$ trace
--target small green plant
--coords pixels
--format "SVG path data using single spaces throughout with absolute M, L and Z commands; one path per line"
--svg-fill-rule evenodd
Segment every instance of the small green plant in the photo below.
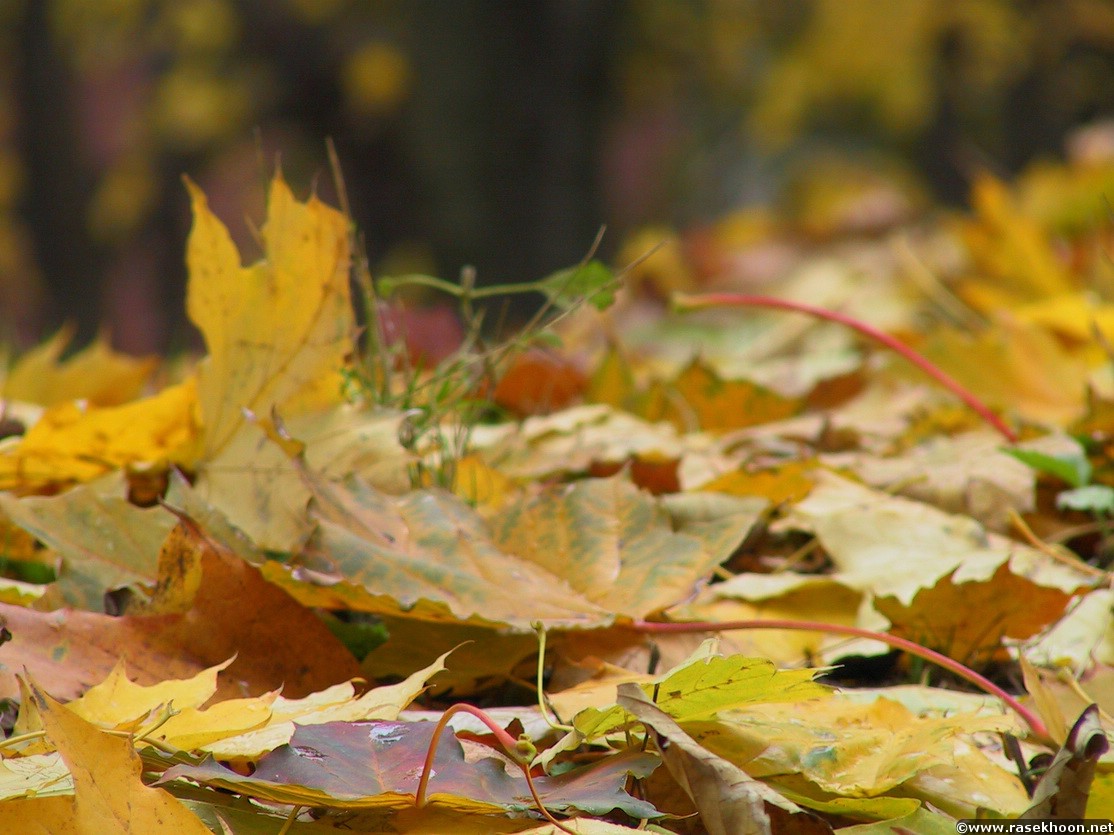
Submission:
M 453 487 L 457 461 L 466 454 L 471 426 L 499 410 L 489 397 L 498 366 L 517 353 L 553 338 L 551 325 L 586 302 L 602 311 L 613 303 L 620 276 L 593 257 L 600 241 L 599 235 L 581 263 L 533 281 L 477 288 L 475 270 L 465 266 L 457 283 L 423 273 L 373 278 L 363 240 L 352 222 L 338 159 L 330 142 L 329 154 L 342 210 L 349 219 L 353 272 L 365 324 L 361 342 L 355 347 L 358 360 L 346 373 L 346 388 L 350 399 L 400 411 L 407 416 L 400 434 L 401 443 L 415 455 L 410 478 L 415 486 Z M 383 316 L 386 304 L 402 290 L 430 287 L 456 300 L 465 336 L 456 350 L 429 369 L 412 363 L 403 338 L 388 339 Z M 541 295 L 545 301 L 535 315 L 512 335 L 489 345 L 485 339 L 483 310 L 476 303 L 521 295 Z
M 373 279 L 363 262 L 358 275 L 363 292 L 368 324 L 367 344 L 363 348 L 363 362 L 354 380 L 360 390 L 371 394 L 374 404 L 397 409 L 408 415 L 402 442 L 417 455 L 412 476 L 414 483 L 451 487 L 455 478 L 455 462 L 466 453 L 470 427 L 499 409 L 485 393 L 493 389 L 497 367 L 513 355 L 545 340 L 554 321 L 585 302 L 602 309 L 614 301 L 615 274 L 600 262 L 589 258 L 576 267 L 565 269 L 535 281 L 492 287 L 476 288 L 474 270 L 464 269 L 459 284 L 423 274 Z M 408 287 L 432 287 L 455 298 L 466 331 L 460 347 L 430 370 L 414 366 L 403 343 L 386 341 L 378 314 L 385 299 Z M 518 333 L 492 345 L 485 344 L 482 327 L 483 314 L 474 307 L 477 300 L 531 293 L 541 294 L 547 298 L 541 309 Z
M 1055 502 L 1057 509 L 1081 511 L 1091 514 L 1094 519 L 1094 525 L 1086 526 L 1087 530 L 1078 530 L 1073 533 L 1096 531 L 1100 534 L 1100 545 L 1097 551 L 1103 564 L 1109 561 L 1110 545 L 1114 531 L 1114 487 L 1093 483 L 1094 471 L 1084 447 L 1081 443 L 1077 451 L 1056 455 L 1029 450 L 1004 447 L 1003 451 L 1025 464 L 1036 472 L 1051 476 L 1067 484 L 1071 488 L 1058 492 Z
M 1090 512 L 1098 518 L 1114 516 L 1114 488 L 1105 485 L 1092 483 L 1093 469 L 1084 449 L 1081 445 L 1078 452 L 1058 455 L 1052 455 L 1031 450 L 1007 448 L 1002 450 L 1036 471 L 1052 476 L 1070 485 L 1071 489 L 1060 492 L 1056 499 L 1056 508 Z

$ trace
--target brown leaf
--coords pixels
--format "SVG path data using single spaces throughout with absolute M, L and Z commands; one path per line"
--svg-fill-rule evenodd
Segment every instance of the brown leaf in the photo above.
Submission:
M 621 684 L 618 688 L 618 703 L 656 732 L 667 744 L 659 743 L 664 761 L 671 773 L 691 797 L 701 815 L 701 821 L 711 835 L 770 835 L 772 831 L 770 811 L 778 809 L 794 814 L 794 832 L 819 833 L 831 832 L 831 827 L 812 817 L 768 786 L 752 778 L 739 767 L 707 750 L 689 736 L 672 718 L 650 701 L 636 684 Z
M 121 656 L 127 660 L 130 675 L 140 684 L 152 684 L 168 678 L 185 678 L 236 655 L 235 663 L 222 675 L 218 694 L 224 698 L 259 694 L 282 687 L 288 696 L 297 697 L 359 675 L 358 663 L 314 614 L 262 578 L 257 568 L 208 544 L 197 531 L 183 524 L 171 532 L 160 555 L 160 584 L 150 611 L 118 617 L 68 610 L 44 613 L 0 603 L 0 613 L 14 638 L 0 648 L 0 696 L 18 697 L 14 672 L 25 669 L 62 698 L 72 699 L 107 676 Z
M 954 572 L 938 581 L 934 587 L 921 589 L 909 605 L 903 605 L 896 597 L 879 597 L 874 601 L 875 608 L 892 622 L 892 634 L 909 638 L 967 664 L 983 665 L 1004 655 L 1003 638 L 1023 639 L 1031 637 L 1061 616 L 1073 595 L 1060 589 L 1038 585 L 1026 578 L 1013 573 L 1004 562 L 989 579 L 956 583 Z
M 519 416 L 546 414 L 567 407 L 581 395 L 587 386 L 587 380 L 579 368 L 570 361 L 548 352 L 533 350 L 516 358 L 499 379 L 492 397 L 497 404 Z

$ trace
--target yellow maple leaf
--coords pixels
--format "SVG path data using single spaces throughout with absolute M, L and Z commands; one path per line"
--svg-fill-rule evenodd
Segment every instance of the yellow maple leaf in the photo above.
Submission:
M 45 731 L 73 777 L 74 797 L 27 797 L 10 799 L 0 806 L 0 832 L 49 832 L 61 835 L 84 835 L 91 833 L 163 832 L 172 831 L 186 835 L 208 835 L 209 831 L 187 807 L 163 789 L 147 787 L 141 780 L 142 763 L 129 740 L 108 735 L 35 687 L 32 695 L 42 716 Z
M 243 408 L 266 417 L 276 406 L 286 415 L 341 402 L 340 371 L 351 348 L 353 321 L 348 288 L 349 247 L 345 217 L 313 196 L 305 203 L 298 202 L 280 175 L 271 183 L 266 221 L 262 231 L 265 258 L 249 267 L 242 266 L 240 256 L 225 225 L 210 211 L 201 189 L 187 180 L 195 219 L 187 247 L 187 263 L 190 275 L 187 297 L 187 313 L 203 334 L 209 353 L 199 370 L 198 393 L 204 429 L 202 456 L 207 459 L 227 445 L 244 422 Z
M 990 329 L 973 336 L 951 329 L 939 328 L 930 338 L 923 351 L 926 356 L 962 384 L 979 392 L 979 396 L 992 407 L 1015 412 L 1024 419 L 1055 425 L 1065 425 L 1082 416 L 1086 409 L 1088 364 L 1086 358 L 1069 351 L 1045 328 L 1002 314 Z
M 152 685 L 141 685 L 130 680 L 127 675 L 125 662 L 121 659 L 105 679 L 88 690 L 77 699 L 67 704 L 68 709 L 87 721 L 105 727 L 114 728 L 146 717 L 152 711 L 173 702 L 178 710 L 201 706 L 217 692 L 217 674 L 231 664 L 231 659 L 222 663 L 205 669 L 186 679 L 168 679 Z
M 984 174 L 975 181 L 971 196 L 977 217 L 961 227 L 961 233 L 974 259 L 977 274 L 982 278 L 991 279 L 992 287 L 1019 302 L 1028 301 L 1070 292 L 1075 289 L 1066 268 L 1057 258 L 1047 234 L 1037 221 L 1019 210 L 1015 197 L 1006 185 L 992 176 Z
M 1080 343 L 1093 343 L 1095 339 L 1094 327 L 1108 338 L 1114 337 L 1114 305 L 1107 303 L 1099 303 L 1084 293 L 1069 293 L 1043 299 L 1016 308 L 1013 313 L 1020 321 L 1041 326 L 1066 339 Z
M 104 333 L 87 346 L 64 360 L 59 359 L 74 336 L 74 328 L 68 327 L 60 330 L 45 342 L 26 352 L 9 371 L 0 391 L 4 400 L 14 400 L 50 406 L 72 400 L 83 399 L 96 406 L 113 406 L 125 403 L 138 397 L 158 362 L 155 357 L 137 358 L 113 351 Z
M 67 401 L 47 409 L 26 435 L 0 450 L 0 489 L 35 492 L 91 480 L 111 470 L 135 464 L 177 461 L 188 457 L 198 431 L 194 413 L 196 390 L 192 380 L 165 389 L 157 395 L 114 407 L 97 408 L 80 401 Z
M 724 474 L 699 486 L 700 491 L 725 493 L 740 496 L 758 496 L 768 498 L 772 504 L 789 503 L 803 499 L 811 490 L 814 484 L 808 473 L 818 465 L 814 460 L 787 461 L 770 468 L 751 471 L 739 469 Z
M 211 212 L 201 191 L 188 180 L 195 220 L 187 246 L 189 316 L 203 333 L 210 354 L 198 367 L 198 400 L 203 429 L 197 452 L 197 489 L 206 500 L 223 508 L 230 520 L 262 547 L 289 551 L 300 545 L 312 526 L 305 512 L 308 494 L 287 455 L 266 436 L 262 425 L 277 411 L 298 440 L 305 443 L 308 462 L 342 476 L 356 471 L 380 487 L 398 490 L 405 476 L 405 454 L 398 443 L 396 419 L 343 406 L 341 373 L 352 348 L 354 324 L 349 292 L 349 246 L 345 216 L 313 197 L 304 203 L 297 200 L 279 175 L 271 183 L 266 220 L 262 229 L 263 259 L 245 268 L 225 225 Z

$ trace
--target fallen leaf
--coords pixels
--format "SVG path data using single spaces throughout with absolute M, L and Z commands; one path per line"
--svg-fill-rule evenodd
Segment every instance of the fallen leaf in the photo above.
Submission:
M 816 470 L 817 485 L 806 499 L 791 507 L 775 527 L 813 532 L 835 564 L 837 580 L 852 588 L 892 597 L 908 606 L 920 589 L 934 587 L 944 576 L 954 573 L 953 582 L 986 581 L 1005 563 L 1013 574 L 1036 586 L 1074 593 L 1093 584 L 1094 579 L 1036 550 L 988 532 L 969 517 L 949 514 L 925 504 L 871 490 L 825 470 Z
M 864 594 L 831 576 L 782 572 L 775 574 L 741 573 L 730 579 L 703 587 L 694 598 L 668 610 L 669 619 L 719 622 L 762 619 L 795 619 L 853 626 L 858 623 Z M 845 637 L 795 630 L 737 630 L 724 637 L 738 653 L 765 658 L 786 665 L 832 658 L 833 653 L 845 654 L 848 650 Z
M 226 676 L 252 683 L 244 691 L 259 692 L 281 688 L 290 695 L 299 696 L 358 675 L 356 660 L 318 617 L 262 578 L 259 569 L 205 537 L 204 533 L 188 520 L 182 520 L 167 538 L 159 554 L 159 580 L 150 603 L 141 611 L 152 617 L 172 612 L 177 619 L 173 631 L 179 633 L 182 647 L 190 647 L 195 657 L 214 663 L 236 656 Z
M 875 597 L 874 607 L 892 623 L 891 632 L 943 653 L 969 666 L 983 667 L 993 661 L 1008 658 L 1002 639 L 1025 639 L 1033 636 L 1061 617 L 1073 595 L 1060 589 L 1036 585 L 1026 578 L 1013 574 L 1007 564 L 1003 562 L 989 579 L 956 583 L 954 574 L 941 578 L 934 587 L 921 589 L 907 606 L 892 597 Z
M 1090 705 L 1074 722 L 1062 747 L 1036 787 L 1031 806 L 1020 815 L 1018 819 L 1053 820 L 1076 820 L 1085 817 L 1088 801 L 1088 797 L 1099 757 L 1106 753 L 1110 746 L 1099 718 L 1097 705 Z
M 160 784 L 182 777 L 274 802 L 330 807 L 400 809 L 413 805 L 423 762 L 432 740 L 434 723 L 372 722 L 338 722 L 297 728 L 288 744 L 263 757 L 250 777 L 242 776 L 210 760 L 199 766 L 175 766 L 163 774 Z M 534 806 L 523 777 L 508 774 L 502 761 L 491 757 L 468 763 L 459 742 L 452 733 L 443 733 L 437 741 L 434 771 L 430 779 L 427 800 L 431 806 L 487 814 L 503 810 L 524 811 Z M 657 764 L 656 756 L 630 752 L 605 758 L 594 765 L 553 777 L 534 778 L 537 791 L 548 809 L 559 811 L 575 809 L 592 814 L 604 814 L 617 808 L 641 819 L 661 816 L 648 803 L 634 799 L 622 789 L 629 772 L 645 777 Z
M 784 462 L 767 469 L 746 470 L 738 469 L 701 484 L 696 489 L 703 491 L 725 493 L 730 495 L 763 497 L 775 505 L 800 501 L 808 495 L 814 484 L 808 474 L 818 463 L 814 460 Z
M 217 692 L 217 674 L 231 664 L 230 660 L 206 669 L 187 679 L 169 679 L 147 686 L 135 683 L 128 678 L 125 663 L 122 659 L 103 681 L 92 687 L 78 698 L 65 704 L 67 709 L 89 722 L 104 728 L 119 728 L 144 718 L 153 711 L 172 702 L 177 710 L 202 706 Z
M 664 762 L 677 781 L 692 799 L 701 816 L 701 821 L 711 835 L 769 835 L 773 831 L 768 806 L 796 815 L 804 811 L 764 784 L 749 777 L 745 771 L 715 755 L 695 742 L 668 714 L 647 698 L 646 694 L 633 684 L 619 685 L 618 704 L 666 740 L 666 744 L 659 744 Z M 833 830 L 819 819 L 803 815 L 792 819 L 793 832 L 829 833 Z
M 922 347 L 922 353 L 944 371 L 970 390 L 979 392 L 979 398 L 993 408 L 1045 425 L 1064 426 L 1083 416 L 1087 408 L 1088 363 L 1061 345 L 1053 334 L 1038 325 L 1025 323 L 1003 312 L 985 332 L 973 336 L 954 329 L 936 329 Z
M 396 684 L 373 688 L 359 697 L 351 683 L 342 683 L 299 699 L 291 699 L 280 696 L 269 702 L 269 716 L 261 727 L 233 735 L 225 734 L 221 738 L 203 742 L 198 747 L 224 761 L 256 761 L 260 755 L 289 742 L 297 727 L 325 723 L 397 719 L 402 711 L 427 688 L 429 680 L 445 670 L 446 652 L 424 668 L 412 672 Z
M 971 192 L 971 198 L 977 217 L 961 226 L 961 233 L 974 259 L 978 273 L 992 278 L 1003 293 L 1009 293 L 1016 301 L 1054 296 L 1072 287 L 1064 265 L 1057 260 L 1047 234 L 1035 220 L 1020 211 L 1015 197 L 1005 183 L 984 172 L 976 179 Z
M 262 578 L 259 569 L 206 543 L 195 531 L 175 527 L 160 553 L 160 578 L 154 601 L 147 613 L 116 617 L 72 610 L 36 612 L 0 603 L 0 614 L 13 638 L 0 647 L 0 696 L 17 697 L 15 673 L 24 669 L 64 698 L 73 699 L 108 675 L 122 656 L 139 684 L 153 684 L 168 678 L 188 678 L 235 655 L 236 661 L 223 677 L 219 691 L 226 698 L 266 692 L 283 686 L 292 695 L 301 695 L 360 674 L 358 664 L 318 617 Z
M 614 612 L 634 618 L 643 617 L 687 596 L 702 578 L 730 556 L 765 508 L 765 501 L 723 500 L 707 522 L 678 523 L 669 511 L 694 502 L 693 497 L 679 497 L 672 502 L 656 503 L 620 476 L 607 479 L 592 479 L 542 490 L 534 497 L 507 507 L 492 521 L 493 539 L 500 547 L 565 578 L 581 594 Z
M 497 470 L 514 479 L 544 479 L 565 473 L 586 473 L 596 464 L 617 464 L 621 466 L 633 458 L 670 461 L 681 459 L 688 450 L 669 423 L 650 423 L 606 406 L 594 405 L 567 409 L 552 415 L 527 418 L 521 425 L 475 426 L 472 433 L 471 447 Z
M 716 430 L 729 430 L 785 419 L 800 410 L 800 403 L 747 380 L 724 380 L 710 367 L 698 360 L 693 360 L 672 381 L 652 386 L 645 396 L 645 401 L 638 411 L 649 421 L 665 420 L 671 422 L 679 431 Z
M 898 793 L 926 799 L 956 817 L 974 817 L 977 807 L 986 806 L 1004 814 L 1016 814 L 1028 804 L 1028 797 L 1016 775 L 994 764 L 963 737 L 981 731 L 999 732 L 1016 728 L 1013 718 L 965 713 L 940 717 L 918 717 L 901 705 L 882 696 L 870 704 L 857 704 L 837 696 L 810 703 L 805 714 L 797 704 L 756 704 L 721 714 L 714 721 L 682 722 L 685 731 L 711 751 L 743 767 L 751 776 L 794 790 L 793 800 L 807 808 L 817 789 L 825 801 L 833 795 L 856 798 Z M 929 769 L 933 774 L 920 785 L 915 781 Z
M 172 831 L 188 835 L 210 835 L 209 831 L 192 812 L 164 790 L 145 786 L 141 779 L 142 765 L 129 739 L 111 736 L 77 716 L 37 688 L 32 689 L 48 737 L 73 776 L 74 797 L 59 797 L 11 799 L 0 805 L 0 829 L 11 832 L 63 835 L 97 835 Z
M 157 570 L 159 548 L 174 524 L 174 517 L 160 507 L 139 508 L 122 498 L 103 494 L 94 486 L 84 485 L 57 496 L 47 497 L 30 496 L 20 498 L 0 492 L 0 508 L 14 522 L 51 548 L 62 558 L 59 580 L 51 587 L 66 604 L 96 611 L 103 610 L 105 592 L 113 589 L 154 582 Z
M 830 697 L 830 689 L 813 681 L 816 670 L 779 670 L 767 659 L 717 655 L 714 641 L 705 641 L 692 657 L 665 674 L 638 685 L 620 685 L 621 689 L 636 686 L 670 717 L 683 723 L 704 719 L 740 706 L 759 703 L 786 702 L 792 703 Z M 615 706 L 601 709 L 590 708 L 579 713 L 573 720 L 574 729 L 583 739 L 592 740 L 606 735 L 630 723 L 630 716 L 621 708 Z
M 255 414 L 251 422 L 243 422 L 214 456 L 205 462 L 193 488 L 201 500 L 215 507 L 261 549 L 284 552 L 298 551 L 315 526 L 306 509 L 312 494 L 289 456 L 267 433 L 270 414 Z M 281 417 L 285 432 L 303 447 L 308 464 L 325 474 L 342 478 L 355 473 L 379 488 L 399 493 L 410 487 L 406 469 L 411 457 L 398 442 L 400 415 L 389 412 L 378 412 L 347 404 Z
M 311 543 L 318 560 L 330 566 L 327 574 L 316 568 L 290 571 L 274 565 L 265 566 L 266 575 L 309 605 L 342 606 L 389 615 L 445 622 L 459 621 L 511 625 L 524 632 L 539 618 L 551 628 L 606 627 L 617 614 L 640 618 L 685 596 L 712 567 L 727 558 L 759 517 L 758 504 L 722 497 L 717 503 L 705 496 L 686 522 L 676 522 L 689 498 L 663 506 L 618 476 L 612 479 L 588 480 L 540 492 L 531 502 L 504 508 L 487 524 L 476 512 L 447 493 L 417 490 L 400 497 L 390 497 L 356 481 L 342 486 L 315 481 L 319 529 Z M 562 527 L 568 519 L 578 519 L 579 535 Z M 548 538 L 544 548 L 538 548 L 539 538 Z
M 519 416 L 547 414 L 570 406 L 580 395 L 588 384 L 585 376 L 572 362 L 557 355 L 535 349 L 515 357 L 500 377 L 491 396 L 493 401 L 500 406 Z
M 131 465 L 162 464 L 187 458 L 198 433 L 194 412 L 197 394 L 192 381 L 165 388 L 154 396 L 111 407 L 96 407 L 77 401 L 67 401 L 48 408 L 37 422 L 15 443 L 0 449 L 0 488 L 26 493 L 60 489 L 93 479 L 109 471 Z
M 159 362 L 155 357 L 138 358 L 112 350 L 105 333 L 101 333 L 90 344 L 62 360 L 62 356 L 72 340 L 75 330 L 71 325 L 62 328 L 46 341 L 24 353 L 8 372 L 0 390 L 3 399 L 29 402 L 49 407 L 69 401 L 84 400 L 97 407 L 118 406 L 138 398 Z
M 342 214 L 312 197 L 305 203 L 298 202 L 280 175 L 270 185 L 266 220 L 262 228 L 264 259 L 245 268 L 225 226 L 210 210 L 203 192 L 187 180 L 195 220 L 187 244 L 187 265 L 190 274 L 186 301 L 189 317 L 204 335 L 209 354 L 199 369 L 198 396 L 204 433 L 200 458 L 206 462 L 227 446 L 243 422 L 243 408 L 263 416 L 278 408 L 286 417 L 322 405 L 340 404 L 340 372 L 351 346 L 353 319 L 348 286 L 349 258 L 347 224 Z

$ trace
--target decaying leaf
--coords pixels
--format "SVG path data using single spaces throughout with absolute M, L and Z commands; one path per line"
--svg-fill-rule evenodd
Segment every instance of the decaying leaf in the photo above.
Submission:
M 618 615 L 642 617 L 686 596 L 712 567 L 726 559 L 758 518 L 761 504 L 723 497 L 719 503 L 704 501 L 675 532 L 669 508 L 619 477 L 596 479 L 542 491 L 528 504 L 503 508 L 489 522 L 451 495 L 436 491 L 413 491 L 400 497 L 390 497 L 356 481 L 343 485 L 314 482 L 319 529 L 311 545 L 330 570 L 266 568 L 266 574 L 308 605 L 355 607 L 364 611 L 436 621 L 500 624 L 525 629 L 539 618 L 554 628 L 604 627 Z
M 161 508 L 138 508 L 121 497 L 105 495 L 92 486 L 82 486 L 57 496 L 47 497 L 31 496 L 19 498 L 0 492 L 0 507 L 11 520 L 53 549 L 61 559 L 60 577 L 53 588 L 67 604 L 95 611 L 103 611 L 104 593 L 117 588 L 155 582 L 159 548 L 174 524 L 174 517 Z
M 993 660 L 1005 657 L 1003 638 L 1022 639 L 1031 637 L 1060 618 L 1072 598 L 1071 594 L 1060 589 L 1037 585 L 1011 572 L 1007 564 L 1002 564 L 989 579 L 955 583 L 954 574 L 943 578 L 933 587 L 919 590 L 907 607 L 892 597 L 877 597 L 874 602 L 874 607 L 892 623 L 892 632 L 944 653 L 971 666 L 983 666 Z
M 700 813 L 702 822 L 713 835 L 768 835 L 772 832 L 770 807 L 802 817 L 793 819 L 793 830 L 799 832 L 822 833 L 831 832 L 831 827 L 816 819 L 803 814 L 803 810 L 766 785 L 750 777 L 741 769 L 697 744 L 669 715 L 651 702 L 643 692 L 632 684 L 619 685 L 618 704 L 663 737 L 665 742 L 659 744 L 664 762 L 674 777 L 691 797 Z
M 203 540 L 196 530 L 178 526 L 168 537 L 159 556 L 159 584 L 148 612 L 117 617 L 73 610 L 38 612 L 0 603 L 0 613 L 13 637 L 0 648 L 0 694 L 13 698 L 19 693 L 13 676 L 24 668 L 60 697 L 73 699 L 105 677 L 123 656 L 138 683 L 153 684 L 169 677 L 186 678 L 236 655 L 236 660 L 219 688 L 226 697 L 285 688 L 288 694 L 302 695 L 360 674 L 354 658 L 315 615 L 261 577 L 259 569 Z
M 566 316 L 546 353 L 475 355 L 453 315 L 434 314 L 457 357 L 437 367 L 428 351 L 417 368 L 372 355 L 351 308 L 351 220 L 314 197 L 299 202 L 280 176 L 271 183 L 259 261 L 248 266 L 197 187 L 188 184 L 195 221 L 188 243 L 188 312 L 208 348 L 198 365 L 166 368 L 113 353 L 105 336 L 65 360 L 68 330 L 16 361 L 4 383 L 0 424 L 0 695 L 20 705 L 0 754 L 0 831 L 37 833 L 328 832 L 606 834 L 650 829 L 723 833 L 951 833 L 958 817 L 1101 818 L 1114 809 L 1108 746 L 1100 720 L 1114 712 L 1114 598 L 1109 579 L 1114 275 L 1102 257 L 1110 232 L 1077 221 L 1114 175 L 1110 165 L 1053 181 L 1052 193 L 979 177 L 972 216 L 948 228 L 930 222 L 896 246 L 872 237 L 825 243 L 850 229 L 878 231 L 870 200 L 909 197 L 872 180 L 865 189 L 805 178 L 795 215 L 729 218 L 683 236 L 661 268 L 648 261 L 616 296 L 612 270 L 593 260 L 532 285 Z M 817 676 L 868 677 L 885 644 L 824 633 L 848 625 L 884 629 L 997 673 L 1019 668 L 1047 734 L 1015 703 L 992 696 L 910 685 L 833 690 Z M 914 346 L 974 392 L 963 398 L 863 342 L 852 329 L 800 315 L 799 304 L 828 307 Z M 692 317 L 662 314 L 662 288 L 697 292 L 710 279 L 719 291 L 770 292 L 788 311 L 709 310 Z M 1025 737 L 1027 757 L 1050 739 L 1063 744 L 1032 798 L 1001 750 L 1002 735 Z M 414 806 L 425 754 L 446 704 L 465 697 L 497 707 L 454 716 L 436 751 L 428 804 Z M 422 413 L 425 386 L 493 399 L 507 411 Z M 544 807 L 565 820 L 542 823 L 523 776 L 492 742 L 519 733 L 517 755 L 530 760 Z M 410 424 L 444 428 L 465 417 L 459 446 L 399 442 Z M 477 391 L 461 367 L 494 356 L 500 384 Z M 762 279 L 739 266 L 767 244 L 782 252 Z M 809 620 L 806 630 L 731 628 L 724 621 Z M 347 649 L 338 635 L 373 631 L 381 646 Z M 1007 423 L 989 431 L 982 399 Z M 700 621 L 674 632 L 652 621 Z M 398 317 L 383 312 L 387 343 Z
M 1084 818 L 1087 810 L 1090 787 L 1095 775 L 1097 760 L 1111 747 L 1099 718 L 1097 706 L 1092 705 L 1083 711 L 1070 730 L 1064 744 L 1038 784 L 1034 793 L 1032 805 L 1020 815 L 1021 819 L 1055 820 Z

